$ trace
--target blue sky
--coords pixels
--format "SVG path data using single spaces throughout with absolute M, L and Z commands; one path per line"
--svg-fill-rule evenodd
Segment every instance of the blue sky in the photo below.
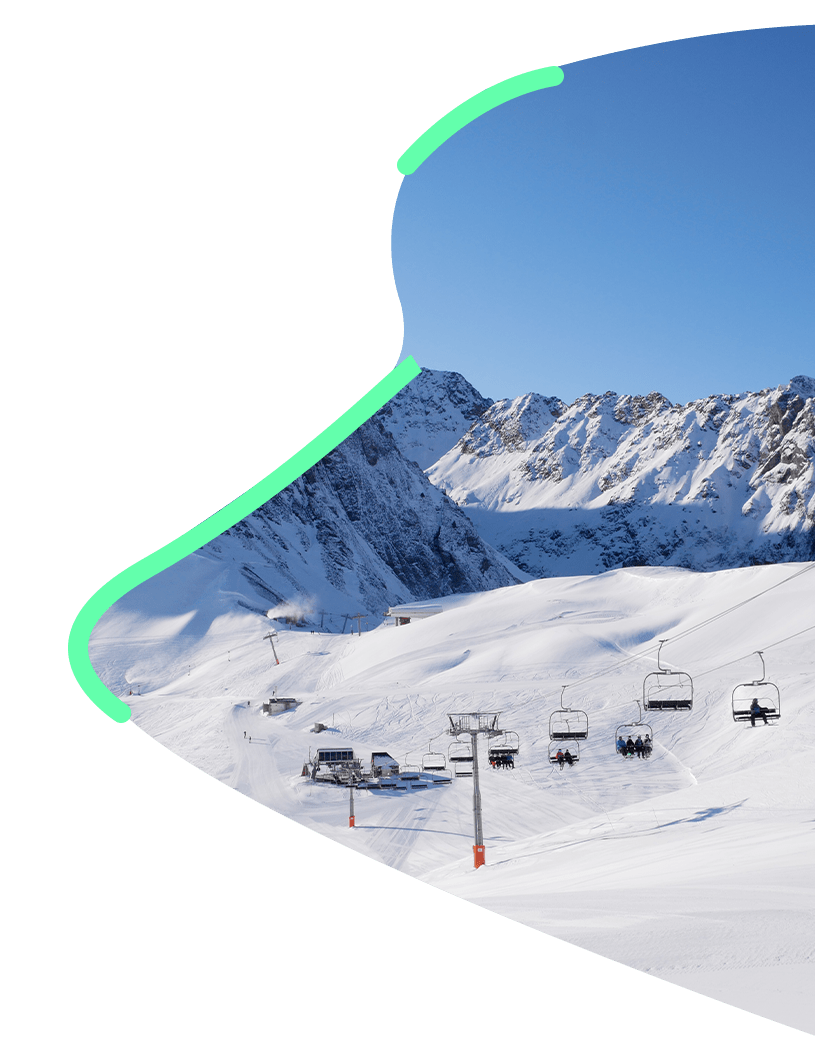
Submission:
M 451 138 L 401 185 L 393 222 L 393 264 L 405 321 L 403 356 L 411 355 L 424 367 L 460 370 L 484 395 L 495 399 L 535 391 L 569 401 L 586 392 L 663 393 L 676 403 L 715 393 L 762 389 L 803 373 L 815 376 L 815 26 L 699 37 L 565 64 L 563 84 L 512 101 L 481 117 Z

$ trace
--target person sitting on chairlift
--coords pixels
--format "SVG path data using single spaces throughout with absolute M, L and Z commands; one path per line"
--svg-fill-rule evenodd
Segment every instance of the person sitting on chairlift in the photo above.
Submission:
M 556 755 L 556 759 L 559 764 L 561 771 L 563 770 L 565 763 L 565 758 L 564 754 L 562 750 L 558 750 Z
M 574 763 L 573 757 L 570 751 L 567 749 L 563 757 L 570 767 L 572 767 Z
M 626 752 L 626 744 L 625 739 L 620 735 L 617 740 L 617 744 L 616 746 L 617 752 L 624 756 L 625 756 Z
M 633 757 L 636 753 L 636 748 L 633 739 L 629 737 L 626 743 L 626 752 L 627 756 Z
M 652 744 L 650 735 L 646 734 L 646 735 L 643 741 L 642 755 L 644 759 L 645 758 L 649 757 L 652 751 Z
M 756 718 L 762 718 L 766 726 L 768 723 L 765 709 L 761 706 L 756 697 L 752 701 L 750 708 L 750 715 L 751 727 L 755 727 Z
M 635 742 L 635 748 L 637 757 L 642 757 L 643 747 L 643 741 L 641 735 L 638 734 L 637 738 Z

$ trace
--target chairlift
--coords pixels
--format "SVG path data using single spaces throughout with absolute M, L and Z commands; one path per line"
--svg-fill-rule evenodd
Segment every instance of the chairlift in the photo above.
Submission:
M 551 715 L 549 723 L 549 732 L 550 740 L 577 740 L 586 739 L 588 734 L 588 717 L 585 711 L 564 707 L 563 702 L 563 694 L 568 686 L 562 686 L 561 699 L 561 707 Z
M 573 764 L 578 762 L 580 758 L 580 742 L 576 739 L 565 740 L 561 738 L 557 738 L 550 741 L 548 752 L 549 761 L 553 764 L 560 765 L 562 769 L 568 763 L 567 752 L 570 756 Z
M 643 702 L 645 710 L 676 711 L 691 711 L 693 703 L 693 683 L 689 674 L 681 671 L 676 671 L 663 667 L 660 661 L 661 648 L 666 641 L 661 639 L 658 651 L 657 670 L 647 675 L 643 683 Z
M 514 768 L 514 760 L 519 751 L 519 735 L 513 731 L 505 731 L 490 739 L 488 746 L 488 759 L 491 766 L 496 767 L 507 767 Z
M 469 777 L 473 776 L 473 770 L 472 759 L 468 760 L 460 760 L 454 762 L 454 773 L 455 777 Z
M 420 752 L 409 752 L 405 758 L 405 762 L 404 771 L 413 772 L 418 773 L 422 771 L 424 754 L 421 750 Z
M 517 755 L 519 752 L 519 737 L 516 731 L 505 731 L 498 736 L 492 738 L 489 742 L 488 748 L 490 753 L 507 754 Z
M 762 663 L 762 679 L 741 684 L 734 688 L 731 699 L 733 720 L 737 722 L 750 722 L 753 727 L 758 720 L 766 723 L 780 719 L 780 692 L 777 685 L 766 680 L 766 668 L 763 657 L 763 652 L 757 651 Z
M 453 763 L 472 763 L 473 759 L 472 745 L 471 742 L 456 740 L 448 747 L 448 760 Z
M 642 721 L 642 703 L 638 700 L 639 719 L 635 722 L 624 723 L 617 727 L 615 734 L 615 751 L 624 758 L 633 757 L 649 757 L 653 747 L 653 731 L 650 725 Z M 636 755 L 636 751 L 632 752 L 628 746 L 629 738 L 634 745 L 638 737 L 648 746 L 648 750 L 642 750 L 640 755 Z
M 447 762 L 444 754 L 440 752 L 435 752 L 429 751 L 422 756 L 422 772 L 439 772 L 447 769 Z

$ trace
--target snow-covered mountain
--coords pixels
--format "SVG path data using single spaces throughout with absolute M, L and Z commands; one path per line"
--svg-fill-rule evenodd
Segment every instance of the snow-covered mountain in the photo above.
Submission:
M 456 372 L 435 370 L 423 368 L 420 374 L 381 409 L 378 415 L 403 454 L 418 464 L 420 468 L 426 469 L 457 443 L 477 418 L 492 406 L 492 399 L 483 397 L 463 376 Z
M 533 394 L 492 404 L 427 474 L 470 516 L 484 538 L 531 575 L 587 574 L 630 565 L 674 565 L 700 571 L 815 557 L 815 379 L 798 375 L 788 384 L 756 393 L 714 396 L 677 406 L 657 392 L 646 396 L 586 395 L 567 407 L 558 399 Z
M 504 587 L 525 579 L 523 573 L 482 540 L 467 517 L 401 453 L 385 424 L 391 417 L 374 416 L 298 480 L 201 550 L 201 554 L 241 572 L 246 593 L 262 609 L 299 602 L 301 609 L 315 614 L 322 608 L 337 615 L 362 609 L 378 621 L 387 606 L 425 598 Z M 412 403 L 406 403 L 408 413 L 402 426 L 411 421 Z

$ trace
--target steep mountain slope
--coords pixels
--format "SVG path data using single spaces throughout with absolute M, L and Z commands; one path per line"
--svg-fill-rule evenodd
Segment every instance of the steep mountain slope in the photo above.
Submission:
M 483 536 L 531 575 L 594 573 L 627 565 L 676 565 L 699 571 L 815 557 L 815 379 L 798 375 L 788 384 L 756 394 L 720 395 L 677 406 L 655 392 L 646 397 L 588 394 L 567 407 L 557 399 L 533 395 L 495 403 L 427 473 L 471 517 Z
M 506 586 L 525 579 L 522 573 L 481 539 L 469 519 L 400 452 L 380 417 L 376 415 L 298 480 L 200 551 L 203 555 L 239 569 L 251 594 L 262 608 L 299 600 L 303 608 L 313 613 L 321 608 L 338 613 L 362 609 L 379 620 L 386 606 L 418 599 Z
M 430 466 L 458 441 L 478 417 L 492 405 L 492 399 L 484 398 L 460 373 L 423 368 L 420 374 L 381 409 L 378 415 L 403 454 L 424 469 Z

